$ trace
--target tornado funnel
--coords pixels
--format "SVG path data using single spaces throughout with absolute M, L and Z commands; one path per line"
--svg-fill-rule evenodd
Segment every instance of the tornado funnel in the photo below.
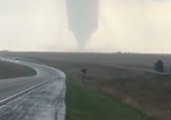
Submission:
M 91 37 L 92 34 L 96 31 L 98 27 L 99 15 L 99 0 L 66 0 L 67 11 L 68 19 L 68 24 L 69 30 L 73 33 L 75 37 L 78 42 L 78 43 L 80 49 L 84 49 L 85 46 L 88 41 Z

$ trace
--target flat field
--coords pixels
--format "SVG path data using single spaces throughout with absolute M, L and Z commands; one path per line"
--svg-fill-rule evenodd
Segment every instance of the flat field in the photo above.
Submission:
M 5 61 L 0 61 L 0 79 L 10 78 L 21 77 L 28 76 L 32 76 L 36 74 L 36 71 L 31 68 L 26 67 L 26 66 L 19 65 L 14 63 L 4 62 Z
M 120 120 L 151 120 L 149 119 L 158 120 L 171 120 L 171 76 L 164 76 L 147 72 L 141 71 L 141 68 L 153 69 L 153 65 L 158 59 L 162 59 L 164 62 L 166 67 L 170 67 L 171 63 L 171 55 L 137 54 L 110 54 L 72 53 L 16 53 L 14 55 L 23 56 L 29 60 L 31 59 L 37 62 L 56 67 L 64 71 L 68 77 L 67 82 L 68 87 L 67 98 L 66 100 L 68 109 L 67 114 L 67 120 L 96 120 L 96 118 L 99 120 L 111 120 L 115 119 Z M 86 76 L 86 80 L 82 82 L 82 78 L 80 69 L 87 68 L 88 72 Z M 140 69 L 124 69 L 129 68 L 135 67 Z M 121 65 L 126 67 L 117 67 Z

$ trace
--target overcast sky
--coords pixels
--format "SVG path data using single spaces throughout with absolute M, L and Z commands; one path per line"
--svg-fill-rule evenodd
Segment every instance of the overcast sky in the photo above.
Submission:
M 99 0 L 96 6 L 95 2 L 84 4 L 78 3 L 78 1 L 84 1 L 82 0 L 75 0 L 75 5 L 73 0 L 71 7 L 77 6 L 81 9 L 77 19 L 76 15 L 72 16 L 77 20 L 83 21 L 77 24 L 81 26 L 84 24 L 93 30 L 87 29 L 91 32 L 87 38 L 85 47 L 85 51 L 106 52 L 118 51 L 137 52 L 148 52 L 171 53 L 171 0 Z M 70 28 L 72 23 L 70 22 L 73 12 L 70 17 L 67 11 L 71 3 L 68 2 L 67 5 L 65 0 L 0 0 L 0 50 L 12 50 L 39 51 L 43 50 L 56 51 L 75 51 L 78 47 L 78 43 L 80 43 L 81 39 L 75 39 L 74 30 Z M 87 23 L 80 18 L 80 15 L 84 15 L 84 12 L 89 9 L 89 6 L 96 17 L 92 17 L 92 13 L 87 19 L 90 24 Z M 77 33 L 82 32 L 83 28 L 77 26 L 76 28 Z M 93 24 L 94 28 L 89 26 Z M 87 4 L 87 7 L 83 6 Z M 97 24 L 94 22 L 97 21 Z

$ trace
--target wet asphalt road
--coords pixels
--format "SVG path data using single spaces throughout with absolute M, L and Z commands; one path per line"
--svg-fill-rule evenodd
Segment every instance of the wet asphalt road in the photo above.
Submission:
M 0 101 L 1 101 L 22 91 L 32 87 L 40 84 L 41 83 L 48 81 L 47 83 L 40 87 L 32 90 L 32 91 L 0 107 L 0 120 L 64 120 L 65 116 L 65 101 L 64 103 L 66 87 L 65 80 L 65 74 L 59 70 L 46 66 L 27 62 L 23 62 L 21 61 L 17 63 L 20 64 L 28 66 L 35 69 L 36 70 L 38 74 L 34 76 L 30 77 L 26 77 L 7 79 L 1 79 L 0 82 Z M 6 61 L 10 61 L 13 62 L 13 60 L 2 58 L 0 58 Z

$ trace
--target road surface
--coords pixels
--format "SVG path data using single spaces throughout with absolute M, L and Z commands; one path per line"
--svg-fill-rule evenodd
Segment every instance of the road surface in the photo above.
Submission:
M 0 120 L 64 120 L 65 118 L 65 101 L 64 103 L 66 87 L 65 80 L 65 74 L 59 70 L 58 70 L 54 68 L 38 64 L 21 61 L 20 61 L 16 63 L 31 67 L 37 71 L 37 75 L 29 77 L 25 77 L 6 79 L 1 79 L 0 82 Z M 4 60 L 10 62 L 14 62 L 14 60 L 8 58 L 0 57 L 1 60 Z

